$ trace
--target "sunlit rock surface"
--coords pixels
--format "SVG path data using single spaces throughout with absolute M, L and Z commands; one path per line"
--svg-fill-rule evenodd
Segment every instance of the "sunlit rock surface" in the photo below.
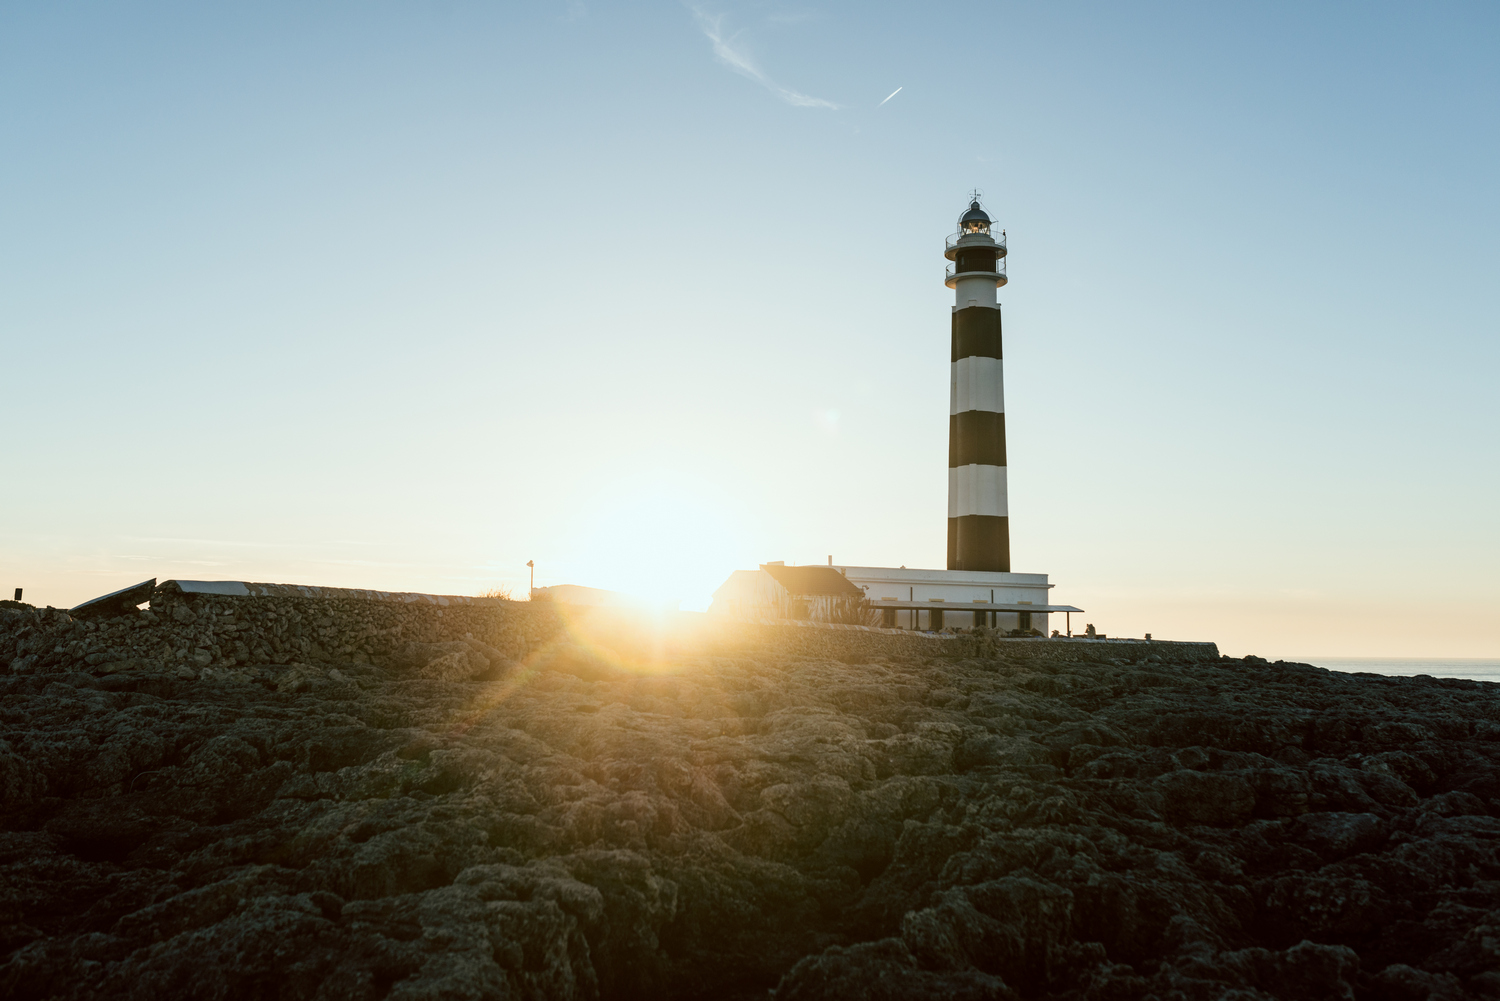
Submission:
M 667 653 L 599 626 L 586 636 L 567 627 L 517 658 L 480 644 L 412 644 L 377 662 L 187 668 L 178 661 L 59 665 L 0 675 L 0 995 L 9 998 L 636 998 L 933 999 L 1500 998 L 1500 687 L 1471 682 L 1344 676 L 1305 666 L 1246 661 L 1172 663 L 1172 647 L 1087 645 L 996 644 L 986 657 L 964 644 L 904 644 L 895 655 L 793 656 L 761 631 Z

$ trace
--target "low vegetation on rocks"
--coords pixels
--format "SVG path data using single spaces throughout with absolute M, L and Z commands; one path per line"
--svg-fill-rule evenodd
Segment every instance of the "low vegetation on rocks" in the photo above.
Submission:
M 544 999 L 1160 999 L 1500 999 L 1500 687 L 1473 682 L 1341 675 L 1299 664 L 1217 659 L 1167 644 L 903 639 L 883 646 L 874 634 L 823 630 L 817 654 L 778 639 L 795 628 L 711 629 L 677 645 L 607 623 L 545 622 L 519 605 L 486 614 L 531 618 L 515 630 L 447 637 L 390 631 L 377 642 L 282 643 L 229 628 L 224 600 L 102 625 L 125 638 L 100 654 L 62 613 L 0 609 L 0 995 L 7 998 Z

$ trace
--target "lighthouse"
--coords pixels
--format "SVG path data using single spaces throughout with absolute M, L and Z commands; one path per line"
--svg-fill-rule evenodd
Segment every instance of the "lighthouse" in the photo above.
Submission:
M 736 571 L 716 593 L 711 612 L 752 619 L 806 618 L 912 630 L 936 630 L 983 627 L 1014 637 L 1046 636 L 1051 614 L 1081 612 L 1076 606 L 1049 602 L 1048 574 L 1011 572 L 1009 537 L 1001 321 L 997 290 L 1007 283 L 1005 231 L 996 234 L 976 191 L 946 244 L 946 286 L 956 291 L 951 322 L 951 356 L 947 544 L 946 569 L 838 565 L 829 555 L 827 565 L 788 566 L 783 562 L 763 563 L 758 571 Z
M 951 327 L 951 373 L 948 488 L 947 563 L 948 570 L 1010 572 L 1010 560 L 1003 377 L 1001 311 L 996 291 L 1007 283 L 1005 264 L 1007 251 L 1003 229 L 998 240 L 975 192 L 967 210 L 959 219 L 957 232 L 946 241 L 945 257 L 954 263 L 946 271 L 946 286 L 956 291 Z

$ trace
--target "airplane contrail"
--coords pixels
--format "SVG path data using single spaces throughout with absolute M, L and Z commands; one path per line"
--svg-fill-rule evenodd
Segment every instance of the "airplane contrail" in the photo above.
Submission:
M 723 16 L 711 17 L 699 7 L 690 6 L 700 28 L 712 43 L 715 56 L 728 68 L 760 84 L 775 93 L 788 103 L 796 106 L 825 108 L 838 111 L 840 106 L 830 101 L 806 95 L 775 83 L 756 65 L 747 52 L 733 48 L 733 35 L 725 39 L 722 28 Z
M 877 107 L 883 106 L 887 102 L 903 89 L 904 89 L 904 85 L 899 87 L 880 103 Z

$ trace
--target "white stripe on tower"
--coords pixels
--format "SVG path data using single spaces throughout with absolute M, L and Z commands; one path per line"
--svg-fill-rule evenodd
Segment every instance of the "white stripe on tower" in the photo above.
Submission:
M 1008 517 L 1006 481 L 1006 467 L 984 464 L 972 464 L 949 469 L 949 488 L 948 515 L 950 519 L 973 515 Z
M 951 362 L 951 396 L 950 415 L 970 410 L 981 410 L 1004 413 L 1003 359 L 978 356 L 968 356 Z
M 945 255 L 956 262 L 945 283 L 957 293 L 952 323 L 948 529 L 948 569 L 961 570 L 1010 571 L 1005 438 L 1001 314 L 995 291 L 1007 282 L 1001 263 L 1006 254 L 1005 243 L 993 239 L 989 218 L 975 199 L 960 220 L 958 236 L 950 241 Z

